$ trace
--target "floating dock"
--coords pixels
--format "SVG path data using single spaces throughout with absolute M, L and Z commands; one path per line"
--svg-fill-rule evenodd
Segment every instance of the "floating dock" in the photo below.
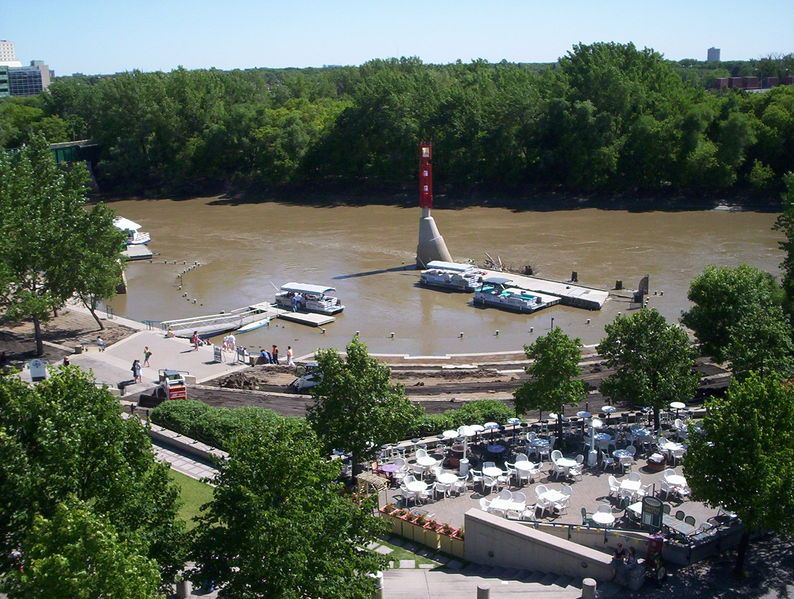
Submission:
M 508 277 L 512 280 L 515 287 L 538 293 L 560 297 L 560 304 L 591 310 L 600 310 L 608 298 L 609 292 L 573 284 L 554 281 L 505 272 L 485 270 L 487 276 L 491 275 Z
M 140 244 L 136 245 L 128 245 L 122 253 L 123 257 L 128 261 L 152 259 L 153 253 L 146 245 Z
M 335 317 L 328 315 L 316 313 L 295 312 L 276 307 L 275 305 L 267 302 L 264 302 L 250 306 L 250 309 L 263 310 L 274 317 L 304 325 L 316 327 L 331 323 L 335 321 Z

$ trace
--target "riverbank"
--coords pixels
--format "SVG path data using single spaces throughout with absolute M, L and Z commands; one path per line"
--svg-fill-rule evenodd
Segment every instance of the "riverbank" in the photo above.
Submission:
M 697 210 L 728 209 L 761 212 L 779 212 L 781 208 L 780 192 L 776 191 L 760 193 L 748 189 L 708 191 L 701 190 L 683 191 L 641 191 L 637 190 L 582 192 L 545 188 L 525 190 L 507 190 L 479 189 L 457 190 L 440 187 L 434 196 L 434 207 L 441 209 L 461 209 L 477 207 L 505 208 L 516 211 L 533 211 L 542 212 L 588 208 L 636 212 L 657 211 L 671 212 Z M 259 189 L 226 189 L 212 188 L 188 194 L 152 194 L 125 196 L 117 192 L 95 193 L 91 200 L 109 203 L 127 200 L 165 200 L 182 201 L 202 197 L 214 197 L 213 205 L 238 205 L 268 203 L 272 202 L 322 208 L 341 206 L 355 207 L 368 206 L 398 206 L 412 209 L 418 206 L 416 185 L 409 185 L 396 188 L 365 187 L 337 189 L 332 188 L 301 187 L 263 191 Z

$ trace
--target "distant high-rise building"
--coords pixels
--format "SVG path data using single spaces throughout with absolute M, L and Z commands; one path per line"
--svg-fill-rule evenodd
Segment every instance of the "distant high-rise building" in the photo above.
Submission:
M 0 98 L 9 96 L 10 94 L 8 66 L 0 66 Z
M 0 40 L 0 66 L 16 67 L 20 67 L 21 63 L 17 58 L 15 52 L 15 47 L 13 42 L 6 40 Z
M 37 60 L 31 62 L 30 66 L 22 67 L 12 67 L 8 68 L 8 82 L 10 95 L 15 96 L 26 96 L 35 95 L 47 89 L 55 73 L 42 61 Z
M 710 47 L 707 52 L 707 62 L 720 62 L 720 48 Z

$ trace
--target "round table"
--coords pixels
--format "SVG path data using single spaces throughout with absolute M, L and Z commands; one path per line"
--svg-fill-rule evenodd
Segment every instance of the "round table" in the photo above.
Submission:
M 596 523 L 605 526 L 609 526 L 615 523 L 615 517 L 611 513 L 605 512 L 596 512 L 591 515 L 591 520 Z
M 680 410 L 686 409 L 686 405 L 682 402 L 670 402 L 669 407 L 676 410 L 676 418 L 678 418 L 678 414 Z
M 452 484 L 457 482 L 459 478 L 455 474 L 448 472 L 443 472 L 436 476 L 436 480 L 440 483 L 445 484 Z
M 459 431 L 453 430 L 444 430 L 441 435 L 442 439 L 448 440 L 457 438 L 460 436 L 458 432 Z
M 438 460 L 429 456 L 421 456 L 416 459 L 416 463 L 421 466 L 426 468 L 431 467 L 437 464 Z
M 504 452 L 506 448 L 503 445 L 499 444 L 491 444 L 486 447 L 487 452 L 493 454 L 500 454 Z
M 483 475 L 488 476 L 492 478 L 497 478 L 505 473 L 499 468 L 494 466 L 492 467 L 487 467 L 482 469 Z
M 606 414 L 606 420 L 608 424 L 610 416 L 618 409 L 614 406 L 606 405 L 601 408 L 601 412 L 605 414 Z
M 624 449 L 618 449 L 613 451 L 612 455 L 618 460 L 622 459 L 620 458 L 625 458 L 632 457 L 630 453 L 626 450 Z
M 418 480 L 414 480 L 409 482 L 405 483 L 405 487 L 411 492 L 415 493 L 419 493 L 423 492 L 427 490 L 428 486 L 424 481 Z
M 530 472 L 533 468 L 535 464 L 530 461 L 520 461 L 515 463 L 515 470 L 522 472 Z
M 595 441 L 600 442 L 611 441 L 612 439 L 611 435 L 607 433 L 596 433 L 594 436 Z

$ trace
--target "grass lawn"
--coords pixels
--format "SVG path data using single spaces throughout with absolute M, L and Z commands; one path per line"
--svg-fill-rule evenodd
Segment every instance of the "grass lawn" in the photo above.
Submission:
M 441 564 L 433 560 L 412 552 L 402 547 L 393 544 L 383 539 L 378 539 L 378 543 L 392 549 L 392 553 L 388 554 L 386 557 L 397 564 L 400 560 L 415 560 L 417 567 L 421 564 L 432 564 L 439 567 Z
M 182 504 L 179 510 L 179 517 L 186 522 L 188 530 L 192 529 L 195 525 L 191 518 L 198 515 L 200 506 L 208 502 L 212 499 L 213 493 L 212 487 L 178 472 L 173 469 L 169 471 L 172 478 L 180 488 L 180 499 Z

